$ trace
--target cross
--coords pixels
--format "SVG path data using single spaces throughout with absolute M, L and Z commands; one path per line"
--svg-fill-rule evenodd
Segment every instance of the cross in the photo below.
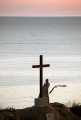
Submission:
M 43 82 L 43 67 L 50 67 L 50 64 L 43 64 L 43 55 L 40 55 L 40 65 L 33 65 L 32 68 L 40 68 L 40 98 L 44 97 L 43 96 L 42 88 Z

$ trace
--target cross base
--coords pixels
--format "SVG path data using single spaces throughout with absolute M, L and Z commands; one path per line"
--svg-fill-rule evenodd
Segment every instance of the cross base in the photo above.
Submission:
M 39 107 L 48 106 L 49 105 L 48 100 L 48 98 L 46 97 L 42 97 L 44 98 L 35 98 L 35 102 L 34 100 L 35 104 L 35 107 Z

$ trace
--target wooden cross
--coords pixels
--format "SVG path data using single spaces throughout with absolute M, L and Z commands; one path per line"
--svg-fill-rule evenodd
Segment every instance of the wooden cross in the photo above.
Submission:
M 40 65 L 33 65 L 32 68 L 40 68 L 40 98 L 44 97 L 43 96 L 42 92 L 43 94 L 42 90 L 43 80 L 43 67 L 50 67 L 50 64 L 43 64 L 43 55 L 40 55 Z

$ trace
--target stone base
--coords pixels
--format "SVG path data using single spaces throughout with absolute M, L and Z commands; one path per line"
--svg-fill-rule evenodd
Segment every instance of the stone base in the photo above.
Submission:
M 44 97 L 45 98 L 36 98 L 35 101 L 35 106 L 38 107 L 48 106 L 49 102 L 48 104 L 48 98 Z

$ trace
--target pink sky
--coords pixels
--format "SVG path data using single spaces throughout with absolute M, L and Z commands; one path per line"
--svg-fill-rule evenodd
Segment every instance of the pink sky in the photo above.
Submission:
M 12 16 L 56 16 L 61 15 L 59 16 L 64 15 L 81 15 L 81 0 L 0 0 L 0 16 L 7 16 L 5 15 Z

